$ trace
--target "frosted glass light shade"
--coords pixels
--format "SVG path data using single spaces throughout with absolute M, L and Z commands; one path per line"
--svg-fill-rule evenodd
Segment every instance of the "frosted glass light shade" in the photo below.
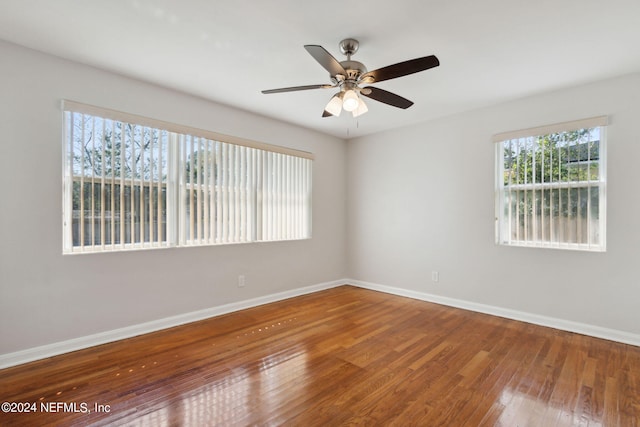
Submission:
M 357 108 L 352 112 L 353 116 L 353 117 L 357 117 L 367 112 L 368 110 L 368 108 L 364 102 L 363 99 L 359 99 L 359 103 Z
M 343 108 L 347 111 L 351 112 L 357 109 L 359 104 L 359 100 L 357 94 L 352 90 L 347 90 L 344 95 L 343 98 L 343 103 L 342 108 Z
M 343 102 L 342 98 L 338 95 L 333 96 L 327 105 L 326 104 L 325 111 L 326 111 L 330 113 L 334 116 L 339 116 L 341 112 L 343 106 Z

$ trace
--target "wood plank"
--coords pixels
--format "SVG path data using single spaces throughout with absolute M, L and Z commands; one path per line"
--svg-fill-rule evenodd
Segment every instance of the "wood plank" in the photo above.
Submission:
M 640 426 L 640 348 L 350 286 L 340 287 L 213 318 L 0 371 L 0 401 L 50 405 L 80 403 L 109 405 L 109 412 L 67 412 L 0 413 L 1 426 L 62 425 L 296 425 L 315 426 L 338 425 L 436 425 L 483 426 L 506 425 L 577 425 Z

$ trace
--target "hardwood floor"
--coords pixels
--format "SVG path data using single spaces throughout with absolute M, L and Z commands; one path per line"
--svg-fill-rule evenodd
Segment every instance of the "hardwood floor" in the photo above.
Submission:
M 383 425 L 388 426 L 640 426 L 640 348 L 349 286 L 344 286 L 64 355 L 0 371 L 0 401 L 36 404 L 35 413 L 0 413 L 0 426 L 86 425 L 177 426 L 287 425 L 292 426 Z

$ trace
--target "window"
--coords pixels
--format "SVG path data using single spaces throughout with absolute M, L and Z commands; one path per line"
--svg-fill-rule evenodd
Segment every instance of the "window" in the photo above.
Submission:
M 89 252 L 303 239 L 311 237 L 311 185 L 312 155 L 308 153 L 240 139 L 68 101 L 65 102 L 63 233 L 64 237 L 64 253 L 80 253 Z
M 597 251 L 605 251 L 606 176 L 605 165 L 606 146 L 605 142 L 606 116 L 539 128 L 505 133 L 494 136 L 496 147 L 496 235 L 498 244 Z

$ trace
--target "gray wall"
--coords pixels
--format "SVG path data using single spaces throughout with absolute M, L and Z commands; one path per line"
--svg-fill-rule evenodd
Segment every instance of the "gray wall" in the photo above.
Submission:
M 248 299 L 331 281 L 346 276 L 345 141 L 165 89 L 0 42 L 0 130 L 0 180 L 3 184 L 0 213 L 0 355 Z M 313 173 L 313 239 L 300 241 L 62 256 L 62 114 L 59 101 L 63 98 L 254 140 L 313 152 L 316 156 Z M 238 274 L 246 274 L 246 288 L 237 288 Z
M 558 91 L 349 141 L 348 146 L 348 230 L 349 276 L 365 282 L 596 326 L 640 335 L 640 282 L 639 278 L 640 202 L 638 163 L 640 156 L 640 133 L 637 128 L 640 115 L 640 73 L 615 79 Z M 494 133 L 609 114 L 608 139 L 607 252 L 599 253 L 499 246 L 494 243 L 494 147 L 490 139 Z M 440 282 L 432 282 L 430 273 L 440 271 Z
M 338 139 L 183 94 L 0 42 L 0 177 L 4 183 L 0 211 L 0 356 L 191 312 L 350 277 L 357 280 L 491 306 L 640 334 L 638 262 L 640 194 L 636 159 L 640 158 L 640 134 L 635 127 L 640 115 L 640 74 L 563 90 L 349 141 Z M 313 181 L 313 239 L 302 241 L 62 256 L 62 115 L 59 102 L 63 98 L 315 153 Z M 494 133 L 607 114 L 612 118 L 608 131 L 608 204 L 607 253 L 594 253 L 497 246 L 494 242 L 494 152 L 491 137 Z M 237 288 L 237 275 L 246 274 L 247 286 Z M 431 282 L 432 270 L 440 271 L 440 283 Z

